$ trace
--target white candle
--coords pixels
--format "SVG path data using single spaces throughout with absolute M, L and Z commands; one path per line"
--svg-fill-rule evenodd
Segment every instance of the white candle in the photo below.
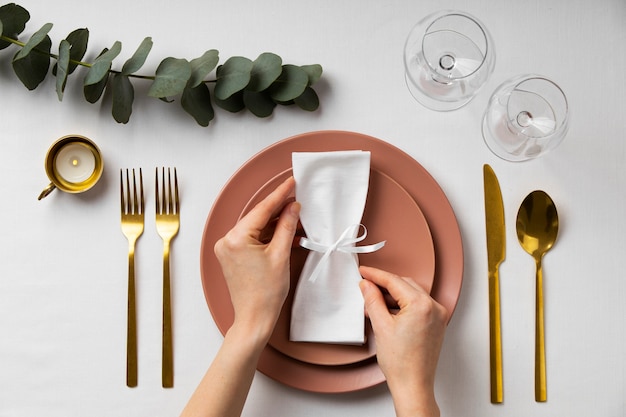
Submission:
M 73 183 L 79 183 L 88 179 L 94 171 L 96 166 L 96 158 L 90 148 L 80 143 L 70 143 L 60 149 L 55 159 L 55 168 L 59 176 L 68 182 Z

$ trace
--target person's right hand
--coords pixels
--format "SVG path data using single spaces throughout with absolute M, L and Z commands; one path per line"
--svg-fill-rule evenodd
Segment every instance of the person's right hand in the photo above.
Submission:
M 411 279 L 398 276 L 388 272 L 373 268 L 361 266 L 360 271 L 364 279 L 359 284 L 364 297 L 366 312 L 370 319 L 376 340 L 378 363 L 385 376 L 392 395 L 398 416 L 438 416 L 439 412 L 434 395 L 434 385 L 437 364 L 447 325 L 448 314 L 446 309 L 438 303 L 421 287 Z M 386 296 L 392 298 L 399 308 L 397 312 L 390 309 L 385 300 Z

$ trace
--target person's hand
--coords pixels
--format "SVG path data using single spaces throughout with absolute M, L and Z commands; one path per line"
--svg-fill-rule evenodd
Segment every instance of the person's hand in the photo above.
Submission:
M 235 324 L 243 326 L 249 331 L 255 331 L 260 338 L 269 338 L 289 290 L 290 277 L 289 264 L 291 248 L 298 222 L 300 205 L 289 200 L 295 185 L 293 178 L 289 178 L 241 219 L 226 235 L 215 244 L 215 254 L 221 265 L 227 283 L 235 313 Z M 267 226 L 278 216 L 272 238 L 268 243 L 261 237 L 267 235 Z
M 446 329 L 448 316 L 445 307 L 439 304 L 422 288 L 412 280 L 377 269 L 363 266 L 359 268 L 363 279 L 360 284 L 365 303 L 366 312 L 370 319 L 376 340 L 378 362 L 385 376 L 392 395 L 398 416 L 438 416 L 439 412 L 434 395 L 434 384 L 437 364 Z M 397 304 L 390 310 L 386 298 Z

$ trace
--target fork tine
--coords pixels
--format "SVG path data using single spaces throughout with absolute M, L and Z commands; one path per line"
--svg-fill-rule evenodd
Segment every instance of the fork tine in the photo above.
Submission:
M 135 174 L 135 170 L 133 167 L 132 172 L 133 193 L 133 197 L 132 206 L 133 214 L 138 214 L 139 210 L 139 202 L 138 198 L 136 180 Z
M 159 169 L 157 166 L 155 173 L 155 200 L 156 214 L 161 214 L 161 199 L 160 197 L 161 195 L 159 187 L 160 183 L 159 182 Z
M 179 214 L 179 196 L 178 189 L 177 172 L 175 167 L 174 169 L 174 196 L 175 214 Z
M 143 169 L 139 168 L 139 173 L 140 193 L 140 214 L 144 214 L 144 209 L 145 205 L 144 200 L 143 181 L 142 174 L 142 170 Z
M 169 167 L 168 168 L 167 172 L 168 174 L 168 184 L 167 209 L 168 213 L 166 214 L 172 214 L 173 212 L 173 199 L 172 192 L 171 175 L 171 171 Z
M 132 214 L 132 203 L 130 187 L 129 171 L 127 168 L 126 173 L 126 203 L 125 214 Z
M 121 210 L 122 216 L 125 212 L 125 207 L 124 190 L 123 173 L 123 169 L 120 169 L 120 194 L 121 192 L 120 198 L 121 206 Z

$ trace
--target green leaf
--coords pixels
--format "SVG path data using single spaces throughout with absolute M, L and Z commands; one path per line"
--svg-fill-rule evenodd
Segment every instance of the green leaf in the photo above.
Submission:
M 309 79 L 308 85 L 310 86 L 316 83 L 321 77 L 323 70 L 320 64 L 315 64 L 313 65 L 309 65 L 301 66 L 300 68 L 307 73 L 307 75 Z
M 132 106 L 134 98 L 134 88 L 127 75 L 118 73 L 112 79 L 112 114 L 114 119 L 119 123 L 127 124 L 129 120 L 132 112 Z
M 152 97 L 162 98 L 179 94 L 184 90 L 191 75 L 191 65 L 187 60 L 183 59 L 169 58 L 163 60 L 157 68 L 155 79 L 147 94 Z
M 23 48 L 18 52 L 14 58 L 14 60 L 19 60 L 24 58 L 29 55 L 34 48 L 35 48 L 47 38 L 49 39 L 48 32 L 52 29 L 53 25 L 50 23 L 46 23 L 45 25 L 32 35 Z
M 262 53 L 254 62 L 251 71 L 251 79 L 246 89 L 251 91 L 258 92 L 267 89 L 280 75 L 282 71 L 282 60 L 279 56 L 272 53 Z
M 187 86 L 192 88 L 196 87 L 203 82 L 205 77 L 215 68 L 219 60 L 219 54 L 217 50 L 212 49 L 206 52 L 200 57 L 192 60 L 190 63 L 192 70 L 192 74 Z
M 89 37 L 89 33 L 88 29 L 84 28 L 82 29 L 77 29 L 73 31 L 68 35 L 66 39 L 71 46 L 70 51 L 70 60 L 75 62 L 70 62 L 68 72 L 70 74 L 74 72 L 78 65 L 77 62 L 82 60 L 87 50 L 88 41 Z
M 187 86 L 182 93 L 181 104 L 184 110 L 193 117 L 199 125 L 206 127 L 214 117 L 214 111 L 211 102 L 211 97 L 209 89 L 203 82 L 194 87 Z
M 231 57 L 221 66 L 217 70 L 217 81 L 215 87 L 215 97 L 220 100 L 225 100 L 235 93 L 242 90 L 248 85 L 251 76 L 250 72 L 253 64 L 252 61 L 247 58 L 241 57 Z
M 307 87 L 303 93 L 299 96 L 294 99 L 295 104 L 302 109 L 308 111 L 314 111 L 318 109 L 319 105 L 319 99 L 315 91 L 311 87 Z
M 107 77 L 112 65 L 112 61 L 118 56 L 121 51 L 121 43 L 117 40 L 110 49 L 98 56 L 89 70 L 84 80 L 84 85 L 86 86 L 95 84 L 100 82 L 103 78 Z
M 68 74 L 72 74 L 79 65 L 75 62 L 81 61 L 85 54 L 87 49 L 89 34 L 88 29 L 76 29 L 67 36 L 66 40 L 70 46 L 70 60 L 68 70 Z M 57 64 L 54 64 L 52 71 L 53 75 L 57 75 Z
M 22 51 L 17 53 L 12 63 L 14 71 L 22 83 L 30 90 L 34 90 L 46 77 L 50 66 L 50 60 L 51 40 L 46 34 L 42 40 L 37 46 L 37 51 L 42 53 L 30 53 L 19 59 L 16 59 L 18 54 Z
M 66 40 L 62 40 L 59 47 L 59 56 L 57 61 L 56 84 L 56 88 L 57 94 L 59 101 L 62 101 L 67 78 L 68 74 L 68 70 L 70 57 L 70 43 Z
M 284 102 L 291 100 L 301 95 L 307 86 L 309 79 L 307 73 L 299 67 L 292 65 L 284 65 L 282 73 L 272 85 L 268 91 L 269 91 L 272 98 L 277 101 Z
M 142 42 L 138 48 L 130 59 L 126 61 L 122 68 L 122 74 L 127 75 L 137 72 L 144 64 L 152 48 L 153 44 L 151 37 L 146 37 Z
M 219 107 L 230 112 L 235 113 L 240 111 L 244 109 L 245 105 L 243 99 L 243 95 L 244 93 L 242 89 L 229 97 L 225 100 L 221 100 L 215 96 L 215 104 Z
M 273 111 L 277 104 L 266 94 L 262 92 L 258 92 L 250 91 L 246 89 L 243 94 L 243 100 L 245 105 L 255 116 L 260 117 L 267 117 L 271 115 Z
M 28 11 L 22 7 L 13 3 L 0 6 L 0 20 L 2 23 L 2 29 L 0 33 L 5 36 L 13 39 L 17 39 L 19 34 L 21 34 L 25 28 L 26 23 L 30 20 L 30 15 Z M 13 44 L 7 41 L 0 40 L 0 50 L 6 48 Z
M 108 81 L 109 76 L 109 72 L 106 72 L 104 77 L 98 82 L 94 84 L 84 85 L 83 90 L 84 96 L 86 100 L 90 103 L 94 103 L 98 101 L 102 95 L 104 91 Z M 99 57 L 107 53 L 109 48 L 104 48 Z

